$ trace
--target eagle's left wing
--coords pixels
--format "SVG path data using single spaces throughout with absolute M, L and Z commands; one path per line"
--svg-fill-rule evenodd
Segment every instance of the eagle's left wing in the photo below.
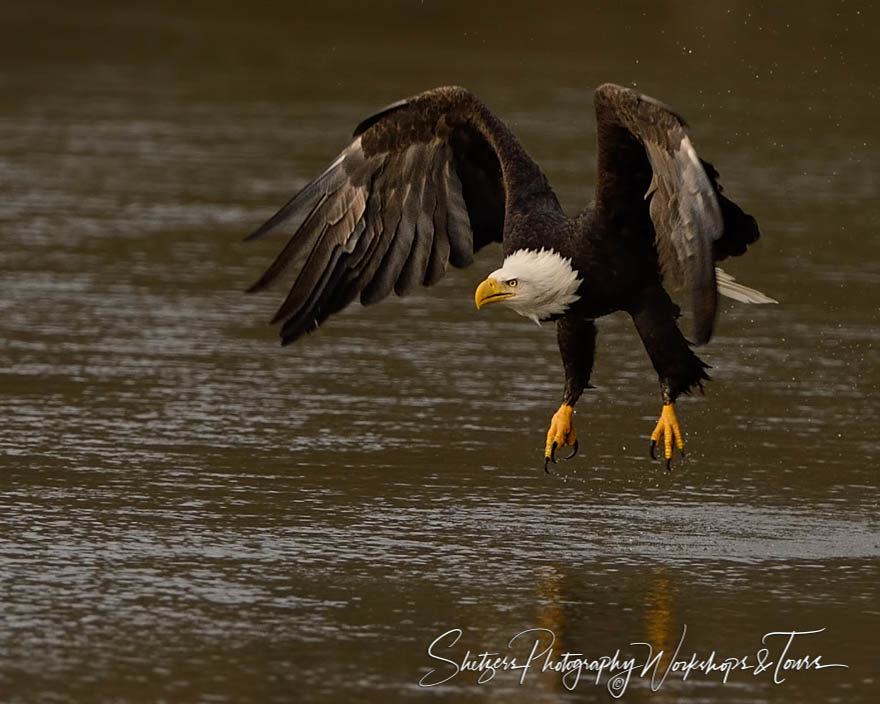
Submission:
M 685 121 L 665 104 L 630 89 L 605 83 L 595 93 L 599 140 L 599 163 L 596 196 L 598 213 L 611 221 L 628 222 L 653 234 L 664 282 L 674 288 L 689 286 L 691 291 L 696 344 L 706 343 L 711 336 L 717 307 L 717 288 L 714 262 L 727 256 L 740 254 L 760 236 L 755 220 L 722 195 L 715 169 L 699 158 L 687 133 Z

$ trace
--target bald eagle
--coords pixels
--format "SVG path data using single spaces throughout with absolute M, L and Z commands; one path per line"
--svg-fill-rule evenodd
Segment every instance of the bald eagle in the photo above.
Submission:
M 767 296 L 739 284 L 714 266 L 718 260 L 741 254 L 760 236 L 756 221 L 723 195 L 715 169 L 697 156 L 683 119 L 665 104 L 627 88 L 605 83 L 594 92 L 598 129 L 598 178 L 594 202 L 572 219 L 564 213 L 544 174 L 505 124 L 473 94 L 459 87 L 439 87 L 393 104 L 361 122 L 353 132 L 353 141 L 315 178 L 247 239 L 262 237 L 292 219 L 299 225 L 283 250 L 249 291 L 262 290 L 291 267 L 299 273 L 271 323 L 281 325 L 282 344 L 292 343 L 357 298 L 365 305 L 436 283 L 451 265 L 466 268 L 476 252 L 490 242 L 502 242 L 504 262 L 475 289 L 476 308 L 500 302 L 534 322 L 555 321 L 565 378 L 561 404 L 551 420 L 544 448 L 544 470 L 562 447 L 571 447 L 570 459 L 579 446 L 572 419 L 574 405 L 589 384 L 594 358 L 597 318 L 619 310 L 629 313 L 659 376 L 663 410 L 651 435 L 650 454 L 662 443 L 668 470 L 675 446 L 683 452 L 683 436 L 673 407 L 678 397 L 707 381 L 707 366 L 695 354 L 676 323 L 681 311 L 666 291 L 688 287 L 694 323 L 693 340 L 699 346 L 712 337 L 718 292 L 749 302 L 772 302 Z

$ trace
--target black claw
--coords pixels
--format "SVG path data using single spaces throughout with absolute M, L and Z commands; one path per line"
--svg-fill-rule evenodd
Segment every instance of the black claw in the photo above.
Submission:
M 550 457 L 551 461 L 555 464 L 557 461 L 555 456 L 555 452 L 558 446 L 559 445 L 555 442 L 554 442 L 551 447 L 551 452 Z
M 544 470 L 546 474 L 550 475 L 549 467 L 548 469 L 548 464 L 550 460 L 550 458 L 545 456 Z
M 671 457 L 666 460 L 666 472 L 670 474 L 672 470 L 671 467 L 672 458 Z
M 656 460 L 655 451 L 656 442 L 653 440 L 651 440 L 650 449 L 650 456 L 652 460 Z
M 575 440 L 572 451 L 569 455 L 564 458 L 567 460 L 569 460 L 573 458 L 577 455 L 579 447 L 578 440 Z

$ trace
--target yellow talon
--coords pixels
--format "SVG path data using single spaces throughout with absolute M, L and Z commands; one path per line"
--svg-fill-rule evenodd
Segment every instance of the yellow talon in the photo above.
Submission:
M 673 438 L 679 450 L 683 452 L 684 444 L 681 429 L 674 411 L 674 403 L 664 403 L 662 410 L 661 415 L 651 435 L 651 455 L 654 456 L 654 447 L 658 444 L 662 435 L 664 442 L 665 457 L 668 461 L 672 459 L 673 450 Z
M 563 403 L 552 417 L 550 427 L 547 434 L 545 448 L 545 463 L 544 467 L 546 472 L 549 461 L 556 463 L 555 452 L 558 447 L 571 446 L 573 450 L 568 459 L 572 458 L 577 453 L 578 447 L 577 435 L 572 425 L 573 406 Z

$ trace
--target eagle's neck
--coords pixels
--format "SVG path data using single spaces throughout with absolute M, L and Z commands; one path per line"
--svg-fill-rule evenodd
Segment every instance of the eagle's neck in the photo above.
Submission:
M 520 283 L 517 289 L 517 295 L 505 301 L 514 311 L 538 323 L 564 314 L 570 306 L 580 298 L 577 292 L 582 280 L 578 272 L 573 266 L 570 258 L 565 258 L 554 250 L 541 248 L 541 250 L 521 249 L 514 252 L 505 258 L 501 269 L 495 272 L 505 279 L 517 278 Z

